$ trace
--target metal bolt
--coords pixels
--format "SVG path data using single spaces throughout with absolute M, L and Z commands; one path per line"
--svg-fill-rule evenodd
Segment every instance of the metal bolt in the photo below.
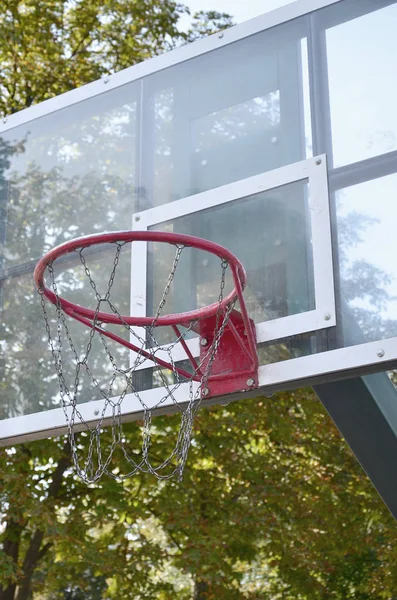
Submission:
M 99 415 L 99 410 L 97 409 L 94 410 L 94 414 L 95 416 Z
M 209 389 L 207 388 L 203 388 L 202 393 L 202 394 L 205 398 L 206 395 L 207 397 L 209 393 Z
M 222 39 L 224 36 L 223 32 L 222 34 L 221 32 L 218 36 L 219 39 Z
M 3 117 L 3 124 L 6 124 L 8 119 L 6 118 L 8 117 Z
M 379 349 L 377 352 L 377 356 L 380 358 L 381 358 L 385 355 L 385 351 L 383 349 Z
M 140 215 L 136 215 L 135 217 L 135 221 L 140 221 L 140 217 L 141 219 Z
M 105 83 L 106 85 L 109 81 L 109 77 L 107 77 L 103 78 L 104 85 Z
M 205 346 L 209 343 L 208 342 L 207 338 L 201 338 L 200 341 L 201 346 Z
M 252 378 L 248 378 L 246 382 L 247 386 L 251 387 L 255 384 L 255 380 Z
M 329 321 L 331 318 L 331 314 L 329 313 L 325 313 L 324 316 L 324 320 Z
M 315 162 L 316 165 L 320 165 L 322 164 L 322 160 L 321 159 L 317 159 Z

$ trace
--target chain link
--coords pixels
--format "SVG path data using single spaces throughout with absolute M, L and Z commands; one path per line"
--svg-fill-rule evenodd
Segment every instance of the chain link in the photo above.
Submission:
M 43 292 L 39 290 L 49 346 L 53 357 L 59 384 L 59 393 L 69 433 L 75 470 L 82 480 L 88 483 L 95 482 L 105 473 L 117 479 L 129 477 L 138 472 L 151 473 L 160 479 L 181 478 L 190 447 L 195 416 L 205 395 L 212 368 L 222 337 L 235 304 L 235 299 L 223 308 L 228 262 L 221 259 L 221 272 L 217 311 L 212 343 L 193 369 L 190 381 L 180 376 L 174 357 L 174 348 L 195 329 L 196 322 L 191 323 L 170 343 L 161 345 L 155 334 L 157 324 L 167 301 L 184 246 L 176 244 L 176 251 L 163 293 L 151 324 L 145 327 L 145 335 L 141 336 L 135 329 L 127 324 L 111 298 L 124 242 L 111 242 L 116 248 L 105 295 L 100 294 L 82 248 L 76 250 L 78 257 L 95 298 L 95 311 L 85 348 L 80 355 L 72 338 L 70 327 L 71 318 L 66 315 L 62 307 L 53 263 L 46 266 L 51 286 L 56 298 L 55 309 L 56 332 L 53 336 L 51 325 L 54 319 L 49 316 Z M 181 422 L 174 447 L 166 459 L 154 466 L 150 458 L 153 430 L 152 415 L 166 400 L 171 400 L 181 413 Z M 120 327 L 139 345 L 139 350 L 128 366 L 120 366 L 107 338 L 105 326 L 100 322 L 99 313 L 103 311 L 103 305 L 118 317 Z M 141 454 L 140 458 L 129 450 L 122 431 L 122 405 L 128 393 L 133 395 L 141 403 L 143 419 Z M 151 368 L 153 380 L 158 379 L 163 389 L 159 399 L 154 406 L 149 407 L 137 388 L 136 381 L 143 364 L 151 359 L 155 365 Z M 84 372 L 103 400 L 95 425 L 86 422 L 81 412 L 81 404 L 85 398 L 79 398 L 83 388 L 82 378 Z M 97 378 L 89 361 L 95 339 L 99 340 L 108 359 L 111 372 L 108 384 L 104 387 Z M 128 466 L 128 472 L 120 475 L 112 461 L 116 448 L 121 448 L 122 454 Z M 70 363 L 69 350 L 74 364 L 73 386 L 68 386 L 64 369 L 64 360 Z M 156 362 L 157 355 L 163 351 L 167 353 L 171 367 L 170 373 Z M 187 384 L 188 391 L 186 401 L 180 406 L 175 394 L 182 384 Z M 104 426 L 110 426 L 111 441 L 107 448 L 105 457 L 102 439 Z M 82 457 L 82 438 L 76 434 L 82 428 L 88 438 L 85 455 Z M 198 376 L 200 380 L 194 390 L 193 378 Z M 149 353 L 150 358 L 143 356 L 142 351 Z M 117 394 L 115 388 L 117 379 L 119 387 Z M 95 364 L 95 356 L 91 363 Z

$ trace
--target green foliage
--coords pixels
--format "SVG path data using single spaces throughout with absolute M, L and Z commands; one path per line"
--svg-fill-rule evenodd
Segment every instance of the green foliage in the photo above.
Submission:
M 194 15 L 194 21 L 193 19 L 194 26 L 186 33 L 186 41 L 191 42 L 208 35 L 216 31 L 220 31 L 231 26 L 233 22 L 231 18 L 228 14 L 222 13 L 215 11 L 200 11 Z
M 195 427 L 194 439 L 183 482 L 159 483 L 148 476 L 136 477 L 123 483 L 108 479 L 88 487 L 78 482 L 65 462 L 61 485 L 55 499 L 49 496 L 49 486 L 60 460 L 67 451 L 61 440 L 37 442 L 2 453 L 2 472 L 3 507 L 13 498 L 8 516 L 21 525 L 21 557 L 38 528 L 44 532 L 42 546 L 47 548 L 36 568 L 32 584 L 38 598 L 58 600 L 69 598 L 193 598 L 193 587 L 198 598 L 256 599 L 274 597 L 289 600 L 392 598 L 397 589 L 397 538 L 394 522 L 312 392 L 303 390 L 264 400 L 260 398 L 200 412 Z M 158 431 L 163 433 L 156 448 L 159 453 L 170 451 L 176 433 L 177 417 L 161 417 L 157 423 Z M 125 427 L 128 444 L 138 445 L 139 425 L 131 424 Z
M 6 554 L 3 550 L 0 550 L 0 586 L 6 586 L 11 582 L 15 583 L 18 579 L 17 565 L 16 564 L 11 557 Z
M 231 24 L 230 16 L 213 12 L 201 12 L 193 17 L 191 28 L 187 31 L 180 31 L 178 27 L 179 19 L 190 12 L 182 3 L 172 0 L 54 0 L 50 2 L 33 0 L 0 0 L 0 60 L 2 67 L 0 77 L 0 112 L 7 115 L 84 84 L 98 79 L 102 76 L 130 66 L 202 35 L 206 35 Z

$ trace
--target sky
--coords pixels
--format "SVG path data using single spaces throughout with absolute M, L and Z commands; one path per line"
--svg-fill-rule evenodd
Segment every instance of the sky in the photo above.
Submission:
M 234 17 L 235 22 L 239 23 L 250 19 L 286 4 L 292 3 L 295 0 L 184 0 L 183 3 L 189 7 L 192 13 L 202 10 L 216 10 L 220 12 L 226 12 Z

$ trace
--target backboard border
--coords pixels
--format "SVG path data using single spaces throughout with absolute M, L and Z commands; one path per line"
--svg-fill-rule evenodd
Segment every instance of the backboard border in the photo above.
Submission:
M 322 155 L 294 163 L 216 188 L 133 214 L 132 230 L 148 230 L 151 226 L 200 212 L 207 209 L 247 198 L 259 193 L 270 191 L 292 183 L 307 180 L 309 185 L 309 210 L 312 238 L 315 305 L 313 310 L 258 323 L 256 327 L 257 343 L 267 343 L 293 336 L 329 328 L 336 325 L 336 318 L 330 216 L 326 156 Z M 131 274 L 131 314 L 142 317 L 146 315 L 147 260 L 146 243 L 132 245 Z M 185 341 L 195 357 L 200 355 L 198 337 Z M 183 348 L 177 346 L 173 355 L 173 361 L 184 360 L 186 356 Z M 157 355 L 167 361 L 168 351 L 159 350 Z M 153 366 L 145 360 L 136 369 L 143 369 Z M 145 335 L 141 328 L 134 328 L 135 334 L 141 337 Z

